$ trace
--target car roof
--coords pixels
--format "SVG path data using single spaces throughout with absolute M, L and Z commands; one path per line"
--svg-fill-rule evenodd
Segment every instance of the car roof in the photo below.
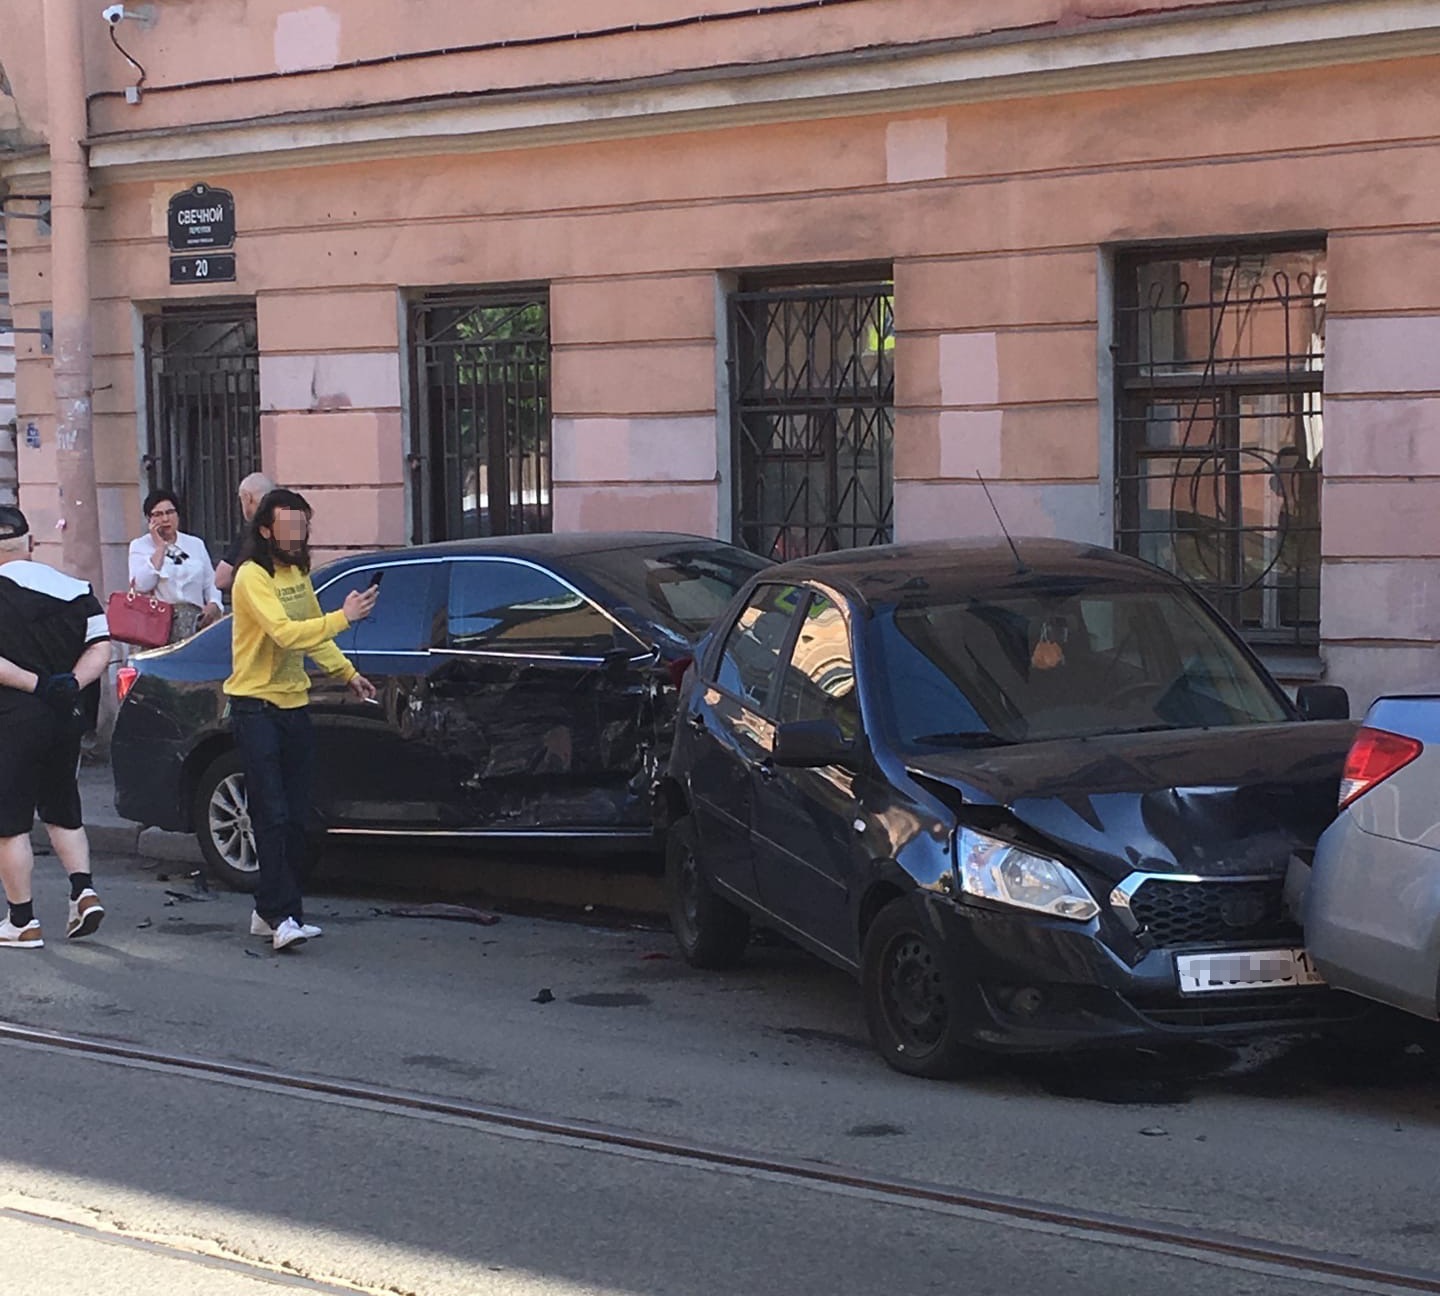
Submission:
M 358 565 L 371 565 L 386 561 L 409 561 L 419 558 L 449 558 L 473 556 L 524 558 L 539 561 L 551 561 L 589 554 L 668 545 L 676 543 L 722 545 L 728 543 L 714 538 L 682 533 L 660 532 L 585 532 L 581 531 L 469 539 L 373 551 L 339 558 L 330 566 L 335 572 Z
M 1015 537 L 1015 551 L 1004 538 L 955 539 L 843 550 L 793 560 L 768 569 L 759 577 L 765 581 L 816 581 L 834 586 L 863 603 L 884 606 L 923 586 L 927 594 L 958 595 L 1042 587 L 1055 581 L 1165 585 L 1181 584 L 1175 577 L 1143 561 L 1099 546 L 1040 537 Z

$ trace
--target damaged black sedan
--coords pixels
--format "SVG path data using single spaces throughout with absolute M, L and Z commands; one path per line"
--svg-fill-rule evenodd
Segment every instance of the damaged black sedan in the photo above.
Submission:
M 669 748 L 677 686 L 698 638 L 764 560 L 725 542 L 663 533 L 572 534 L 479 539 L 348 557 L 314 574 L 321 609 L 338 609 L 349 592 L 382 581 L 375 613 L 335 641 L 379 690 L 373 703 L 362 702 L 332 678 L 317 678 L 309 703 L 316 730 L 315 841 L 331 836 L 550 842 L 649 849 L 653 839 L 652 793 Z M 118 811 L 143 825 L 195 833 L 212 872 L 236 889 L 253 890 L 258 873 L 245 786 L 222 686 L 232 667 L 229 618 L 180 645 L 135 656 L 120 673 L 122 700 L 112 744 Z
M 1171 575 L 1114 552 L 1050 540 L 887 547 L 802 559 L 759 573 L 702 645 L 682 696 L 669 777 L 667 871 L 673 922 L 683 954 L 696 966 L 721 967 L 740 958 L 755 921 L 858 975 L 874 1045 L 895 1069 L 924 1076 L 956 1075 L 984 1051 L 1033 1051 L 1321 1026 L 1357 1011 L 1320 982 L 1286 899 L 1286 877 L 1331 820 L 1352 726 L 1343 690 L 1311 685 L 1293 704 L 1240 639 L 1204 601 Z

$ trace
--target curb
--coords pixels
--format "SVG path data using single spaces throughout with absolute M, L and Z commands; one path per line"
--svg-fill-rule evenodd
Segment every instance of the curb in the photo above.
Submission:
M 199 865 L 204 862 L 197 841 L 191 834 L 171 833 L 156 829 L 143 829 L 139 824 L 123 822 L 85 824 L 92 854 L 146 858 L 163 861 Z M 37 825 L 31 834 L 33 847 L 37 853 L 49 855 L 50 851 L 48 837 L 43 826 Z
M 205 863 L 197 838 L 193 834 L 169 832 L 156 828 L 145 828 L 138 832 L 137 851 L 143 858 L 201 866 Z
M 126 823 L 97 824 L 87 823 L 85 829 L 92 854 L 103 855 L 136 856 L 141 855 L 140 844 L 141 829 L 139 825 Z M 43 825 L 37 825 L 31 832 L 32 847 L 37 854 L 50 855 L 51 851 L 48 835 Z

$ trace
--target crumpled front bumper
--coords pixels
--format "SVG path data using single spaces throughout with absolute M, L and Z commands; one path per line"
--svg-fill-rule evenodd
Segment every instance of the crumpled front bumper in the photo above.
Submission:
M 1323 986 L 1194 995 L 1180 993 L 1173 950 L 1142 950 L 1114 921 L 1102 916 L 1086 924 L 977 905 L 934 894 L 926 901 L 939 942 L 955 961 L 967 1033 L 975 1046 L 997 1052 L 1041 1052 L 1115 1044 L 1228 1038 L 1312 1030 L 1361 1020 L 1371 1011 L 1365 1002 Z

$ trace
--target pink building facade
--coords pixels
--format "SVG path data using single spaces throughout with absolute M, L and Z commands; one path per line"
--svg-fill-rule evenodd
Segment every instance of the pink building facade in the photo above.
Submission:
M 233 486 L 256 466 L 312 498 L 318 543 L 329 552 L 523 529 L 667 528 L 724 536 L 778 556 L 843 545 L 995 532 L 982 474 L 1010 530 L 1125 548 L 1180 572 L 1207 592 L 1287 679 L 1344 683 L 1361 704 L 1380 690 L 1434 686 L 1440 630 L 1440 377 L 1440 8 L 1397 0 L 1262 4 L 1187 0 L 1008 0 L 959 7 L 926 0 L 838 0 L 733 6 L 717 0 L 288 3 L 284 0 L 153 0 L 107 31 L 96 6 L 88 55 L 96 457 L 108 581 L 118 587 L 146 488 L 175 485 L 197 530 L 218 547 L 234 524 Z M 48 540 L 54 512 L 53 399 L 42 332 L 52 254 L 37 210 L 49 183 L 41 0 L 0 0 L 4 226 L 16 334 L 16 455 L 22 502 Z M 233 200 L 234 244 L 175 251 L 170 206 L 197 185 Z

